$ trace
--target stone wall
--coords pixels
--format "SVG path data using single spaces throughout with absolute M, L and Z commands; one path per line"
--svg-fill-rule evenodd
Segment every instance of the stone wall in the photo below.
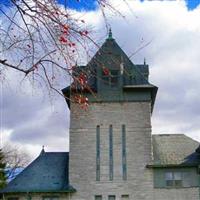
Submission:
M 70 184 L 77 189 L 76 193 L 72 195 L 72 199 L 77 200 L 94 200 L 94 195 L 102 195 L 104 199 L 108 199 L 108 195 L 116 195 L 116 200 L 121 199 L 121 195 L 129 195 L 129 199 L 143 200 L 152 199 L 153 195 L 153 177 L 151 169 L 146 169 L 146 164 L 150 162 L 152 157 L 151 150 L 151 107 L 150 102 L 126 102 L 124 103 L 91 103 L 87 111 L 85 111 L 76 104 L 71 105 L 70 143 L 70 157 L 69 166 Z M 127 180 L 123 180 L 122 175 L 122 135 L 121 126 L 126 124 L 126 141 L 127 163 Z M 113 125 L 113 141 L 114 177 L 113 181 L 109 181 L 109 125 Z M 101 156 L 100 167 L 101 177 L 100 181 L 96 181 L 96 126 L 100 124 L 100 146 Z
M 198 187 L 194 188 L 196 187 L 192 188 L 187 188 L 169 189 L 154 189 L 154 191 L 153 200 L 199 200 L 200 198 L 199 188 Z
M 129 200 L 195 200 L 199 199 L 199 188 L 163 189 L 154 189 L 153 182 L 153 173 L 152 169 L 147 169 L 146 166 L 152 159 L 151 130 L 151 106 L 150 102 L 125 102 L 123 103 L 91 103 L 87 111 L 85 111 L 75 104 L 71 104 L 70 145 L 70 152 L 69 169 L 70 183 L 78 191 L 72 195 L 72 200 L 94 200 L 94 195 L 102 195 L 103 200 L 108 200 L 108 195 L 115 195 L 117 200 L 121 199 L 122 195 L 129 195 Z M 126 125 L 126 141 L 127 163 L 127 180 L 123 180 L 122 175 L 122 124 Z M 109 181 L 109 125 L 112 125 L 113 129 L 113 149 L 114 171 L 114 177 L 113 181 Z M 100 181 L 96 181 L 96 126 L 100 125 Z

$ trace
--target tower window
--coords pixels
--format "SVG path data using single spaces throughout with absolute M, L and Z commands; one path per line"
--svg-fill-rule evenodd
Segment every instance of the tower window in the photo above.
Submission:
M 105 84 L 110 86 L 111 87 L 117 86 L 119 77 L 119 70 L 110 70 L 109 69 L 109 73 L 104 74 L 106 73 L 102 72 L 102 79 L 104 83 Z
M 100 181 L 100 127 L 99 124 L 96 128 L 96 181 Z
M 126 161 L 127 163 L 126 158 L 126 129 L 125 125 L 122 125 L 122 170 L 123 180 L 127 180 L 127 165 Z
M 112 181 L 113 179 L 113 128 L 111 124 L 109 127 L 109 180 Z

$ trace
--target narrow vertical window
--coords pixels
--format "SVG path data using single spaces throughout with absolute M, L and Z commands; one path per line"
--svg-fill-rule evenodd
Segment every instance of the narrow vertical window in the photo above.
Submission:
M 126 155 L 126 129 L 125 125 L 122 125 L 122 172 L 123 180 L 127 180 L 127 170 Z
M 100 127 L 99 124 L 96 128 L 96 181 L 100 181 Z
M 113 128 L 111 124 L 109 127 L 109 180 L 112 181 L 113 179 Z

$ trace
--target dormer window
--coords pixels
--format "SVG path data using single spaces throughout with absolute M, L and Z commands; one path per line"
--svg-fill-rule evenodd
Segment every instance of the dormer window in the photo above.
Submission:
M 107 73 L 107 70 L 105 74 L 105 70 L 103 70 L 102 73 L 102 79 L 104 83 L 104 84 L 108 85 L 112 87 L 116 87 L 118 85 L 119 75 L 119 70 L 109 70 Z
M 166 186 L 169 187 L 181 187 L 182 185 L 182 176 L 181 172 L 166 172 L 165 175 Z

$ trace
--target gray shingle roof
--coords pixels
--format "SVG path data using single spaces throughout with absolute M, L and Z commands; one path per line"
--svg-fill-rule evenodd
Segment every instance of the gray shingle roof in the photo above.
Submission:
M 69 156 L 67 152 L 43 152 L 27 167 L 14 179 L 8 184 L 6 188 L 1 191 L 1 193 L 5 193 L 26 192 L 66 192 L 71 191 L 74 189 L 69 185 L 68 176 L 68 164 Z
M 200 164 L 200 154 L 195 150 L 198 148 L 199 144 L 198 142 L 190 138 L 183 134 L 165 134 L 161 135 L 153 135 L 152 138 L 153 145 L 154 165 L 193 165 Z

